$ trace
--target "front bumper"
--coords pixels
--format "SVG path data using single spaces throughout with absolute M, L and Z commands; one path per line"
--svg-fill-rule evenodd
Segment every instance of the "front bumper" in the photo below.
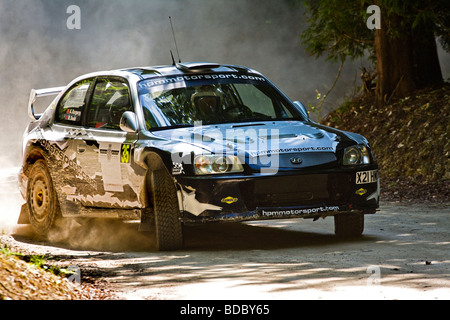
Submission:
M 366 214 L 375 212 L 379 205 L 379 179 L 376 165 L 367 165 L 354 168 L 349 168 L 302 172 L 280 172 L 275 175 L 249 175 L 201 176 L 176 176 L 179 189 L 179 200 L 183 213 L 183 222 L 188 223 L 230 220 L 238 221 L 296 217 L 313 218 L 334 215 L 340 212 L 356 211 Z M 358 172 L 370 172 L 376 176 L 367 183 L 362 183 L 358 176 Z

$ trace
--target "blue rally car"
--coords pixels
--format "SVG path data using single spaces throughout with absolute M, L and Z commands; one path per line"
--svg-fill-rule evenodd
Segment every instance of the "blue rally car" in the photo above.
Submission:
M 363 234 L 364 214 L 373 214 L 378 207 L 380 190 L 377 165 L 367 141 L 363 136 L 330 128 L 311 121 L 305 108 L 300 102 L 293 102 L 263 75 L 247 67 L 200 62 L 193 62 L 164 66 L 135 68 L 93 73 L 78 77 L 65 87 L 31 90 L 28 112 L 32 120 L 25 131 L 23 149 L 23 165 L 19 177 L 21 192 L 25 200 L 18 223 L 30 223 L 37 234 L 46 235 L 60 217 L 87 218 L 110 218 L 139 220 L 141 230 L 154 232 L 158 250 L 176 250 L 183 246 L 182 224 L 284 218 L 314 218 L 334 216 L 336 235 L 354 236 Z M 36 115 L 34 108 L 35 99 L 47 95 L 57 95 L 45 112 Z

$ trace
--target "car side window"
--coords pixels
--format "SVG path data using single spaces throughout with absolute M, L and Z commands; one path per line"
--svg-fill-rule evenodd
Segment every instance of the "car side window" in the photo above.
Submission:
M 120 130 L 120 121 L 122 114 L 126 111 L 133 111 L 130 97 L 128 84 L 125 81 L 113 79 L 99 79 L 96 83 L 91 101 L 89 107 L 87 117 L 87 126 L 99 129 L 113 129 Z
M 70 89 L 67 91 L 61 100 L 57 109 L 55 120 L 57 122 L 65 124 L 80 125 L 82 116 L 83 109 L 85 105 L 88 91 L 91 84 L 94 80 L 86 80 L 76 84 Z

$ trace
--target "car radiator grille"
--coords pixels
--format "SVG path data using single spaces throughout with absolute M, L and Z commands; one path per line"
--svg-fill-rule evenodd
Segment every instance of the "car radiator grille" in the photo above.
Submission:
M 275 207 L 298 206 L 324 203 L 337 205 L 345 202 L 349 198 L 350 182 L 350 176 L 341 174 L 317 174 L 313 175 L 308 175 L 286 176 L 265 178 L 243 183 L 241 186 L 241 191 L 246 205 L 249 210 L 253 210 L 257 207 Z

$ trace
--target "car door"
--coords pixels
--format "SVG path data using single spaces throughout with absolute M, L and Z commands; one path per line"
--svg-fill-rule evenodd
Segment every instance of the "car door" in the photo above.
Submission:
M 92 177 L 95 188 L 87 188 L 88 192 L 80 192 L 78 196 L 82 205 L 92 207 L 115 208 L 129 209 L 141 207 L 139 199 L 139 184 L 142 179 L 137 175 L 133 162 L 133 155 L 134 145 L 137 139 L 137 133 L 124 132 L 120 128 L 120 118 L 125 111 L 135 111 L 130 92 L 130 87 L 125 79 L 117 77 L 98 77 L 93 85 L 91 96 L 84 114 L 83 129 L 76 141 L 77 159 L 81 167 L 83 167 L 88 176 Z
M 49 158 L 47 163 L 52 169 L 53 177 L 57 192 L 61 209 L 64 215 L 77 214 L 76 203 L 80 200 L 80 196 L 96 190 L 95 176 L 89 174 L 79 161 L 79 145 L 85 135 L 85 131 L 82 126 L 82 121 L 86 105 L 95 82 L 95 78 L 81 80 L 74 84 L 63 94 L 56 107 L 55 115 L 51 130 L 45 133 L 43 141 L 48 141 L 45 148 Z

